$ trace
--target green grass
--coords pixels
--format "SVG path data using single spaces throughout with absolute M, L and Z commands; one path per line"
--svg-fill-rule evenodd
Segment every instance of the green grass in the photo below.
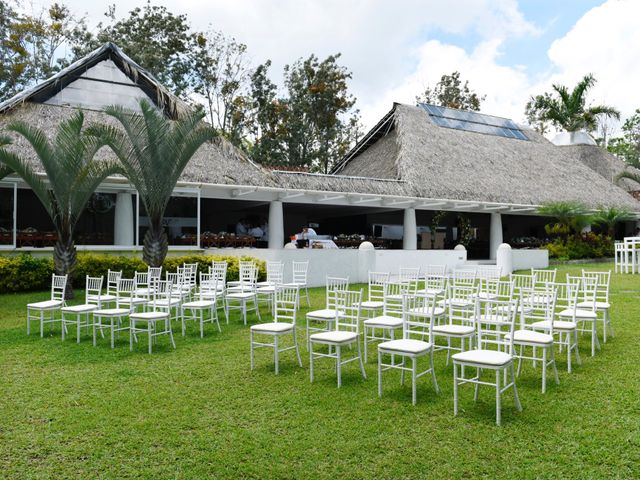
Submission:
M 387 373 L 383 399 L 377 398 L 374 353 L 370 352 L 366 381 L 361 378 L 356 362 L 344 367 L 343 388 L 337 390 L 332 362 L 326 360 L 317 362 L 316 382 L 310 385 L 307 352 L 299 330 L 304 369 L 297 367 L 292 351 L 282 354 L 280 376 L 274 376 L 271 351 L 266 349 L 257 352 L 257 370 L 249 371 L 249 335 L 236 314 L 220 335 L 210 325 L 203 340 L 193 324 L 186 338 L 176 335 L 177 351 L 170 348 L 165 338 L 160 338 L 152 356 L 147 354 L 144 341 L 130 354 L 124 334 L 113 351 L 105 338 L 94 349 L 88 336 L 76 345 L 74 335 L 62 343 L 58 327 L 54 336 L 25 335 L 25 303 L 47 297 L 47 293 L 0 296 L 0 478 L 396 478 L 640 478 L 640 355 L 638 329 L 640 314 L 640 276 L 613 275 L 611 316 L 617 333 L 594 358 L 590 357 L 589 336 L 580 339 L 583 364 L 568 375 L 565 355 L 558 355 L 561 385 L 551 383 L 545 396 L 540 393 L 540 373 L 527 364 L 517 382 L 524 412 L 516 412 L 511 395 L 504 396 L 502 428 L 495 426 L 495 391 L 485 386 L 476 405 L 469 385 L 461 389 L 461 413 L 453 417 L 452 367 L 445 366 L 443 351 L 436 355 L 436 373 L 442 392 L 436 397 L 428 377 L 419 380 L 417 407 L 411 405 L 410 382 L 400 387 L 399 374 Z M 312 290 L 312 306 L 318 309 L 324 300 L 322 289 Z M 580 270 L 581 266 L 560 267 L 559 275 Z M 613 265 L 596 265 L 588 269 L 609 269 Z M 298 318 L 302 326 L 305 308 Z

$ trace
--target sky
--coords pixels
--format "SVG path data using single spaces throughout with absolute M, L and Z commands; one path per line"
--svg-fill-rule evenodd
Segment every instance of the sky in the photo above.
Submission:
M 458 71 L 476 92 L 486 96 L 481 111 L 524 123 L 524 106 L 531 95 L 549 91 L 554 82 L 571 86 L 588 73 L 593 73 L 598 82 L 589 95 L 590 103 L 615 105 L 625 118 L 640 107 L 640 31 L 637 26 L 640 15 L 640 0 L 261 0 L 153 0 L 175 13 L 186 13 L 194 29 L 203 30 L 211 26 L 247 45 L 254 65 L 271 58 L 274 81 L 280 82 L 282 66 L 313 53 L 321 57 L 340 52 L 342 63 L 354 74 L 349 88 L 356 97 L 365 127 L 371 127 L 397 102 L 414 104 L 416 96 L 428 86 L 433 87 L 442 75 Z M 75 13 L 86 14 L 90 26 L 100 21 L 109 4 L 116 4 L 116 15 L 122 16 L 141 3 L 122 0 L 64 0 Z

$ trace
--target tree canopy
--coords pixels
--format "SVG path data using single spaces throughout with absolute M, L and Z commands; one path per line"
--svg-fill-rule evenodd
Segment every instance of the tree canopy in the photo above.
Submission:
M 424 103 L 464 110 L 479 111 L 481 104 L 487 96 L 479 95 L 470 88 L 468 80 L 463 83 L 460 77 L 460 72 L 455 71 L 448 75 L 444 74 L 434 88 L 427 87 L 424 92 L 416 97 L 416 103 Z

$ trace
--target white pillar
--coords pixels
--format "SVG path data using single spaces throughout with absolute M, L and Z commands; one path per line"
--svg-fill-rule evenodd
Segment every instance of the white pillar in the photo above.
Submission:
M 512 249 L 510 245 L 502 243 L 497 249 L 496 257 L 496 265 L 500 268 L 501 276 L 507 276 L 513 272 L 513 264 Z
M 116 200 L 114 226 L 114 245 L 121 245 L 130 246 L 134 245 L 134 218 L 132 197 L 131 193 L 122 192 L 117 194 Z
M 503 243 L 503 234 L 501 214 L 499 213 L 492 213 L 490 223 L 490 239 L 489 243 L 490 249 L 490 259 L 494 260 L 496 259 L 497 251 L 498 247 Z
M 404 210 L 404 214 L 403 247 L 404 250 L 417 250 L 417 231 L 415 209 L 413 208 L 407 208 Z
M 283 206 L 281 201 L 271 201 L 269 207 L 268 230 L 268 248 L 273 249 L 279 249 L 283 248 L 284 242 Z

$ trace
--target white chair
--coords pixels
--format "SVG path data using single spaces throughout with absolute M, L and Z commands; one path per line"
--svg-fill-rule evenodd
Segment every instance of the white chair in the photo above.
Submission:
M 524 290 L 531 291 L 534 287 L 534 279 L 533 275 L 529 274 L 513 274 L 513 273 L 509 275 L 509 280 L 513 282 L 516 294 L 519 294 L 520 291 L 524 289 Z
M 146 298 L 148 301 L 150 298 L 151 291 L 149 287 L 149 272 L 140 272 L 136 271 L 134 274 L 134 288 L 133 295 L 139 298 Z
M 472 349 L 475 336 L 475 316 L 478 298 L 478 286 L 462 284 L 449 284 L 447 290 L 447 298 L 443 301 L 439 297 L 435 297 L 438 307 L 434 312 L 436 316 L 434 325 L 431 330 L 434 338 L 443 337 L 447 341 L 446 345 L 434 344 L 434 351 L 447 350 L 447 355 L 446 359 L 447 365 L 452 351 L 465 351 L 467 347 Z M 439 318 L 445 318 L 446 322 L 439 322 Z M 454 340 L 459 346 L 453 345 Z
M 122 279 L 122 271 L 113 271 L 109 269 L 108 271 L 107 278 L 106 293 L 101 292 L 100 297 L 100 303 L 101 307 L 111 304 L 115 304 L 117 300 L 117 292 L 118 282 L 121 277 Z M 87 303 L 95 303 L 95 299 L 90 297 L 86 297 Z
M 535 287 L 540 287 L 544 289 L 545 285 L 549 283 L 556 283 L 557 269 L 536 269 L 532 268 L 531 273 L 533 285 Z
M 401 369 L 401 384 L 404 384 L 404 377 L 405 371 L 411 372 L 412 380 L 412 402 L 414 406 L 417 401 L 417 378 L 430 373 L 436 394 L 440 391 L 436 379 L 433 361 L 434 343 L 433 334 L 434 320 L 438 314 L 437 296 L 405 295 L 403 297 L 403 317 L 402 322 L 403 334 L 402 339 L 386 341 L 378 344 L 378 395 L 382 397 L 382 372 L 391 369 Z M 417 359 L 429 355 L 429 365 L 427 369 L 417 373 Z M 391 356 L 390 363 L 383 363 L 383 356 Z M 406 359 L 411 359 L 412 364 L 410 368 L 406 366 Z M 396 363 L 395 357 L 400 357 L 403 361 Z
M 53 274 L 52 276 L 50 300 L 48 300 L 27 304 L 27 334 L 30 335 L 30 325 L 31 321 L 39 321 L 40 325 L 40 336 L 44 337 L 44 324 L 50 323 L 53 329 L 55 322 L 60 320 L 55 318 L 55 312 L 61 310 L 66 304 L 65 297 L 67 282 L 67 275 L 57 275 Z M 44 317 L 47 312 L 47 318 Z
M 310 308 L 310 299 L 308 289 L 308 273 L 309 261 L 292 261 L 292 282 L 284 284 L 284 286 L 298 286 L 301 293 L 304 288 L 307 303 Z
M 402 317 L 403 305 L 402 301 L 403 295 L 407 293 L 407 284 L 398 282 L 386 282 L 383 287 L 383 310 L 382 315 L 363 320 L 364 346 L 364 362 L 366 363 L 368 359 L 368 344 L 378 341 L 383 341 L 395 338 L 395 331 L 401 329 L 403 325 Z
M 368 283 L 367 300 L 364 300 L 361 305 L 361 312 L 365 312 L 367 318 L 374 316 L 384 308 L 385 302 L 384 298 L 385 294 L 385 285 L 389 280 L 389 272 L 370 272 L 368 274 Z
M 115 308 L 101 308 L 93 312 L 93 346 L 96 346 L 97 341 L 96 334 L 98 330 L 104 338 L 103 330 L 107 327 L 110 331 L 110 343 L 112 350 L 115 345 L 115 334 L 121 331 L 129 330 L 129 325 L 123 325 L 124 319 L 138 307 L 143 305 L 148 301 L 144 298 L 138 298 L 133 296 L 134 288 L 134 280 L 119 278 L 116 290 L 116 304 Z
M 171 291 L 169 297 L 159 299 L 154 297 L 145 305 L 145 309 L 151 308 L 164 309 L 169 315 L 170 321 L 179 320 L 181 313 L 181 306 L 188 296 L 188 280 L 186 270 L 179 268 L 179 271 L 175 273 L 170 272 L 166 274 L 166 280 L 171 284 Z M 158 279 L 152 279 L 149 285 L 152 293 L 154 292 Z
M 215 323 L 219 332 L 221 332 L 221 328 L 219 323 L 217 302 L 218 300 L 218 292 L 215 274 L 206 274 L 200 273 L 200 285 L 197 300 L 193 300 L 181 304 L 181 310 L 182 336 L 186 335 L 186 321 L 195 321 L 199 323 L 200 333 L 202 339 L 204 335 L 204 323 Z M 208 312 L 208 316 L 204 317 L 206 312 Z
M 453 270 L 451 274 L 449 283 L 452 283 L 456 285 L 466 285 L 468 286 L 476 284 L 477 272 L 475 268 L 458 268 Z
M 310 381 L 314 382 L 314 358 L 331 358 L 336 360 L 337 385 L 340 389 L 342 382 L 342 366 L 353 361 L 359 361 L 362 376 L 366 379 L 359 339 L 360 313 L 360 306 L 362 299 L 362 291 L 336 290 L 337 301 L 336 306 L 338 310 L 335 317 L 335 329 L 310 335 L 309 340 L 310 368 Z M 351 346 L 356 343 L 356 355 L 345 360 L 342 356 L 344 347 Z M 314 345 L 325 345 L 329 347 L 328 353 L 314 351 Z
M 591 278 L 595 279 L 595 311 L 602 314 L 603 328 L 603 342 L 607 343 L 607 330 L 610 330 L 610 335 L 614 337 L 614 332 L 609 313 L 611 304 L 610 305 L 609 294 L 611 278 L 611 271 L 588 271 L 582 270 L 583 282 L 587 282 Z M 591 299 L 585 298 L 577 303 L 577 308 L 591 307 Z
M 306 330 L 307 348 L 309 348 L 309 339 L 312 332 L 324 332 L 332 329 L 337 313 L 337 292 L 349 289 L 349 278 L 326 277 L 326 288 L 325 293 L 326 297 L 325 308 L 323 309 L 311 311 L 306 314 Z M 321 324 L 320 326 L 316 325 L 312 325 L 312 323 Z
M 625 269 L 625 265 L 627 254 L 624 242 L 617 241 L 614 243 L 615 265 L 615 273 L 623 273 Z
M 446 276 L 447 272 L 447 266 L 445 265 L 426 265 L 422 270 L 423 274 L 426 276 L 440 276 L 438 277 Z
M 426 274 L 424 278 L 424 288 L 418 291 L 417 294 L 429 296 L 442 296 L 446 291 L 447 281 L 447 277 L 444 275 L 430 274 Z
M 596 307 L 597 297 L 597 278 L 592 276 L 586 277 L 580 277 L 567 275 L 567 282 L 579 285 L 579 289 L 582 295 L 579 294 L 574 306 L 570 306 L 558 313 L 560 319 L 576 322 L 577 326 L 577 331 L 583 333 L 587 332 L 591 334 L 591 355 L 595 356 L 596 347 L 599 351 L 601 349 L 597 333 L 597 312 Z
M 253 271 L 253 269 L 257 267 L 256 263 L 252 260 L 239 260 L 238 264 L 239 280 L 231 281 L 227 282 L 227 287 L 229 288 L 233 287 L 237 287 L 241 284 L 243 275 L 247 272 Z
M 571 373 L 572 369 L 572 362 L 571 358 L 572 352 L 575 352 L 576 360 L 579 366 L 581 362 L 578 348 L 577 323 L 575 316 L 571 313 L 569 317 L 565 316 L 558 320 L 554 320 L 552 325 L 549 320 L 536 321 L 530 324 L 530 328 L 537 331 L 541 331 L 549 334 L 558 335 L 558 340 L 553 341 L 562 348 L 566 348 L 567 356 L 567 364 L 568 372 Z M 555 315 L 559 317 L 559 313 L 564 311 L 575 312 L 578 297 L 580 289 L 580 283 L 567 282 L 565 283 L 554 283 L 549 285 L 556 289 L 556 310 Z
M 214 275 L 216 287 L 218 291 L 218 297 L 220 301 L 219 306 L 223 309 L 227 323 L 228 325 L 229 321 L 227 312 L 224 307 L 225 303 L 224 299 L 226 295 L 226 281 L 227 271 L 228 265 L 226 261 L 213 261 L 212 265 L 209 269 L 209 273 Z
M 477 332 L 477 348 L 452 355 L 453 364 L 454 388 L 454 415 L 458 415 L 458 393 L 459 385 L 470 383 L 475 385 L 474 401 L 478 401 L 479 385 L 486 385 L 494 387 L 496 391 L 496 424 L 501 426 L 501 397 L 503 392 L 512 387 L 517 411 L 522 410 L 517 391 L 513 362 L 513 335 L 518 304 L 518 299 L 513 300 L 488 300 L 483 304 L 483 309 L 476 318 Z M 506 336 L 499 341 L 492 335 L 485 337 L 485 332 L 490 331 L 492 326 L 498 323 L 508 323 L 509 329 Z M 481 380 L 482 370 L 489 370 L 495 372 L 495 382 L 485 380 Z M 475 368 L 476 372 L 474 377 L 465 377 L 465 367 Z M 506 379 L 501 383 L 503 371 Z M 488 326 L 482 323 L 488 321 Z M 507 371 L 510 379 L 507 379 Z
M 80 343 L 81 329 L 83 325 L 88 329 L 90 322 L 91 313 L 101 307 L 101 296 L 104 277 L 91 277 L 87 276 L 85 287 L 85 303 L 71 306 L 65 306 L 61 308 L 62 338 L 64 342 L 67 329 L 67 325 L 76 325 L 77 343 Z
M 241 310 L 244 325 L 247 325 L 247 311 L 255 311 L 259 321 L 260 319 L 260 312 L 258 306 L 256 287 L 258 272 L 258 267 L 254 264 L 251 266 L 246 266 L 242 269 L 240 279 L 238 285 L 228 288 L 225 297 L 225 314 L 228 319 L 230 310 Z M 250 304 L 254 305 L 251 308 Z
M 279 357 L 282 352 L 295 349 L 298 362 L 301 368 L 302 363 L 298 347 L 296 328 L 296 319 L 298 304 L 299 286 L 293 286 L 285 287 L 283 286 L 277 286 L 275 291 L 274 320 L 273 322 L 254 325 L 250 327 L 250 362 L 251 370 L 254 370 L 254 350 L 257 348 L 274 348 L 275 375 L 279 374 Z M 279 343 L 281 337 L 292 335 L 293 346 L 288 346 L 283 348 Z M 255 340 L 255 335 L 271 337 L 274 343 L 259 342 Z
M 258 303 L 264 301 L 273 313 L 276 288 L 283 284 L 284 270 L 284 264 L 281 262 L 267 262 L 267 280 L 264 282 L 257 282 L 257 290 L 256 288 Z
M 554 352 L 554 342 L 553 329 L 555 313 L 555 308 L 557 291 L 553 283 L 546 283 L 544 291 L 533 292 L 527 297 L 531 299 L 537 296 L 544 299 L 544 302 L 531 303 L 526 306 L 521 302 L 519 309 L 526 309 L 525 319 L 533 323 L 543 321 L 549 328 L 544 332 L 534 330 L 526 324 L 513 332 L 514 355 L 518 360 L 517 377 L 521 374 L 522 360 L 532 360 L 534 367 L 538 361 L 542 361 L 542 393 L 546 393 L 546 385 L 547 369 L 551 365 L 556 384 L 559 384 L 559 380 Z M 526 354 L 527 347 L 532 349 L 531 355 Z M 538 351 L 542 351 L 542 357 L 538 356 Z
M 496 265 L 478 265 L 476 268 L 476 278 L 483 280 L 499 280 L 501 277 L 501 268 Z
M 417 293 L 418 286 L 419 282 L 420 269 L 417 267 L 400 267 L 399 270 L 398 281 L 407 284 L 408 288 L 408 293 L 412 295 Z
M 130 350 L 133 350 L 134 338 L 137 342 L 137 333 L 146 333 L 148 336 L 148 353 L 152 354 L 152 346 L 155 342 L 157 337 L 161 335 L 168 335 L 172 346 L 176 348 L 173 336 L 171 322 L 166 307 L 171 298 L 172 286 L 170 281 L 156 280 L 153 285 L 152 301 L 148 305 L 150 309 L 144 312 L 130 313 Z M 139 323 L 144 326 L 138 327 Z
M 191 299 L 193 294 L 197 290 L 198 267 L 198 262 L 194 263 L 184 263 L 183 266 L 185 269 L 186 281 L 184 286 L 183 284 L 183 289 L 188 291 L 187 299 Z

